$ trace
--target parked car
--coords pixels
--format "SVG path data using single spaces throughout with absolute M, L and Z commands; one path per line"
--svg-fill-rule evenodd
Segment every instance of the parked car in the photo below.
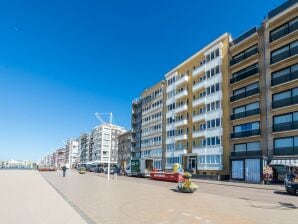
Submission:
M 285 188 L 288 193 L 293 195 L 297 195 L 298 193 L 298 182 L 295 181 L 295 176 L 292 174 L 288 174 L 287 176 L 286 174 L 285 184 Z
M 104 173 L 104 168 L 102 167 L 97 167 L 94 172 L 97 173 Z
M 110 170 L 110 174 L 115 174 L 113 173 L 117 172 L 117 168 L 113 167 L 111 167 Z M 104 173 L 107 174 L 108 174 L 108 170 L 107 166 L 104 170 Z

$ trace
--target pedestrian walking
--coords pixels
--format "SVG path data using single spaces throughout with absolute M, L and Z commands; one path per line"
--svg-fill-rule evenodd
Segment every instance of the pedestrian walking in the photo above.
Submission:
M 66 175 L 66 169 L 67 169 L 65 165 L 62 167 L 63 175 L 64 178 Z

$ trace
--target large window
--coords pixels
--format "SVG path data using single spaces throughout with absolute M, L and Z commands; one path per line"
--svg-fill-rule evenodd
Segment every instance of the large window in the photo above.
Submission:
M 284 24 L 270 32 L 270 41 L 272 42 L 285 36 L 288 34 L 293 32 L 298 29 L 298 17 L 297 17 L 292 20 Z
M 233 73 L 232 78 L 230 81 L 231 84 L 244 79 L 253 75 L 257 74 L 258 72 L 258 63 L 251 65 L 235 73 Z
M 258 141 L 256 142 L 252 142 L 239 144 L 235 144 L 234 146 L 234 150 L 235 152 L 248 151 L 257 151 L 261 149 L 260 144 L 260 142 Z
M 272 80 L 271 84 L 272 86 L 280 84 L 294 80 L 298 78 L 298 64 L 295 64 L 291 66 L 275 72 L 273 73 L 272 74 Z
M 241 118 L 254 115 L 257 114 L 259 114 L 260 103 L 259 102 L 256 102 L 249 104 L 239 107 L 234 108 L 233 111 L 233 115 L 231 117 L 232 120 Z
M 298 154 L 298 136 L 290 136 L 292 137 L 278 138 L 274 139 L 274 154 L 277 155 L 294 155 Z
M 221 155 L 201 155 L 203 156 L 199 156 L 198 159 L 199 164 L 221 164 Z
M 234 126 L 233 128 L 235 133 L 240 132 L 242 132 L 252 130 L 259 129 L 260 123 L 258 122 L 251 122 L 253 123 L 240 124 L 242 125 Z
M 248 137 L 261 134 L 260 133 L 260 122 L 251 122 L 253 123 L 249 123 L 238 125 L 233 127 L 234 133 L 231 134 L 231 138 L 237 138 Z
M 273 131 L 282 131 L 293 130 L 298 128 L 298 112 L 292 112 L 294 113 L 290 113 L 276 116 L 273 117 Z
M 257 94 L 259 91 L 259 83 L 257 82 L 258 83 L 254 83 L 239 89 L 234 90 L 233 92 L 233 96 L 231 97 L 231 101 L 239 100 L 239 99 L 247 97 L 253 95 Z
M 257 54 L 258 51 L 257 46 L 258 45 L 254 45 L 244 51 L 232 57 L 232 60 L 230 61 L 230 65 L 233 65 L 238 63 L 246 59 L 247 58 L 251 57 L 253 55 Z
M 277 93 L 272 96 L 272 100 L 273 102 L 272 107 L 275 108 L 292 105 L 298 103 L 298 88 L 294 88 L 286 91 Z
M 278 49 L 274 51 L 272 51 L 271 56 L 271 64 L 277 63 L 278 62 L 287 58 L 295 55 L 298 54 L 298 41 L 295 41 Z
M 232 161 L 232 179 L 244 179 L 244 161 L 242 160 L 236 160 Z

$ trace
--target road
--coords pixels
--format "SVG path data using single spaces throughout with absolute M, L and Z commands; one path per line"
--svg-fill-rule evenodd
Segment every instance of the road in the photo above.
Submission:
M 252 185 L 230 186 L 222 185 L 217 182 L 207 181 L 199 182 L 199 190 L 193 194 L 185 194 L 176 192 L 176 184 L 172 183 L 153 181 L 147 179 L 123 177 L 119 177 L 109 181 L 98 174 L 90 173 L 81 175 L 74 171 L 68 173 L 66 178 L 61 177 L 61 171 L 49 173 L 50 172 L 41 173 L 52 186 L 61 194 L 83 214 L 90 218 L 90 223 L 100 223 L 109 224 L 128 223 L 132 224 L 147 223 L 153 223 L 160 224 L 173 223 L 177 224 L 206 223 L 214 224 L 237 223 L 249 224 L 256 223 L 268 223 L 272 224 L 284 223 L 297 223 L 298 217 L 298 197 L 285 194 L 283 188 L 279 186 L 261 189 L 257 189 Z

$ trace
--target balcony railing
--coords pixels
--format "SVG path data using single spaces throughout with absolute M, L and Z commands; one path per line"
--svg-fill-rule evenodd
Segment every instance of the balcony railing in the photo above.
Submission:
M 257 32 L 257 28 L 255 27 L 253 27 L 253 28 L 244 33 L 232 41 L 232 44 L 235 45 L 239 43 L 245 39 L 249 37 L 255 33 Z
M 248 110 L 243 112 L 237 113 L 231 115 L 231 120 L 234 120 L 246 117 L 255 115 L 260 113 L 260 108 L 255 108 L 257 109 Z
M 260 156 L 262 155 L 262 151 L 260 150 L 252 150 L 248 151 L 243 151 L 231 152 L 231 157 L 238 157 L 253 156 Z
M 298 155 L 298 147 L 296 146 L 294 147 L 286 147 L 274 148 L 274 155 Z
M 236 95 L 231 96 L 230 101 L 232 102 L 240 99 L 245 98 L 249 96 L 251 96 L 259 93 L 259 89 L 258 87 L 253 89 L 252 89 Z
M 231 138 L 237 138 L 248 137 L 253 136 L 260 135 L 260 129 L 255 129 L 253 130 L 249 130 L 240 132 L 236 132 L 231 134 Z
M 291 25 L 286 27 L 279 31 L 273 34 L 270 34 L 270 42 L 276 41 L 277 40 L 297 30 L 298 28 L 298 22 L 295 22 L 295 23 Z
M 293 47 L 295 48 L 292 48 L 281 53 L 272 57 L 271 58 L 271 64 L 274 64 L 285 59 L 295 55 L 298 54 L 298 47 Z
M 298 103 L 298 96 L 292 96 L 294 97 L 290 97 L 285 99 L 277 100 L 272 102 L 272 107 L 273 109 L 276 108 L 288 106 L 293 105 Z
M 230 79 L 230 84 L 232 84 L 239 81 L 251 76 L 252 76 L 258 73 L 259 71 L 258 67 L 254 67 L 256 68 L 251 69 L 240 74 Z
M 278 124 L 274 124 L 273 127 L 273 132 L 287 131 L 292 130 L 298 129 L 298 121 L 295 121 L 291 122 L 287 122 Z
M 289 8 L 293 5 L 297 3 L 297 0 L 289 0 L 287 1 L 278 7 L 270 11 L 268 14 L 269 19 L 270 19 L 280 13 L 288 8 Z
M 232 59 L 231 58 L 230 65 L 231 66 L 232 66 L 239 63 L 244 60 L 252 56 L 257 54 L 258 52 L 257 46 L 256 48 L 254 48 L 244 53 L 239 57 Z
M 273 86 L 284 83 L 297 79 L 298 79 L 298 71 L 294 71 L 296 72 L 291 72 L 289 73 L 276 78 L 273 78 L 271 81 L 271 85 Z

